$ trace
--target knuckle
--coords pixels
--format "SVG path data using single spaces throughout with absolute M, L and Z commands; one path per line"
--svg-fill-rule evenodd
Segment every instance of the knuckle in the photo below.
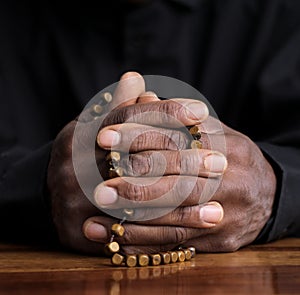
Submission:
M 135 137 L 132 142 L 130 149 L 133 151 L 146 151 L 150 149 L 159 150 L 184 150 L 187 146 L 189 141 L 187 137 L 184 133 L 177 130 L 171 129 L 164 129 L 160 128 L 158 129 L 154 129 L 150 128 L 147 132 L 143 132 Z
M 188 152 L 179 152 L 177 155 L 176 164 L 177 162 L 177 169 L 183 174 L 187 174 L 195 176 L 198 176 L 202 159 L 202 156 L 199 150 L 192 150 Z
M 248 172 L 241 172 L 240 175 L 241 179 L 247 179 L 247 181 L 241 181 L 237 184 L 232 183 L 230 187 L 231 192 L 232 196 L 236 196 L 239 200 L 241 203 L 242 201 L 244 205 L 251 205 L 252 201 L 252 196 L 257 196 L 259 192 L 257 186 L 256 182 Z
M 175 130 L 169 129 L 168 132 L 164 138 L 164 146 L 166 149 L 173 150 L 183 150 L 187 147 L 188 143 L 188 139 L 186 135 L 183 133 L 177 130 Z
M 148 132 L 147 134 L 143 133 L 138 135 L 133 141 L 132 144 L 131 149 L 135 151 L 141 151 L 145 150 L 145 148 L 149 145 L 148 143 L 153 141 L 151 140 L 153 136 L 152 132 Z
M 179 207 L 178 209 L 171 212 L 171 221 L 175 223 L 182 224 L 191 223 L 188 221 L 190 221 L 193 211 L 192 207 L 188 206 L 186 207 Z
M 181 227 L 176 227 L 175 229 L 174 238 L 175 238 L 174 242 L 177 243 L 181 243 L 185 242 L 188 238 L 188 234 L 186 229 Z
M 165 113 L 169 115 L 173 116 L 180 111 L 182 111 L 183 107 L 182 105 L 174 101 L 170 100 L 162 102 L 159 106 L 159 111 L 163 113 Z
M 201 200 L 201 196 L 202 196 L 204 190 L 204 186 L 200 178 L 196 178 L 198 179 L 190 184 L 193 185 L 193 189 L 191 191 L 190 198 L 190 202 L 191 200 L 192 204 L 199 204 Z M 210 181 L 212 181 L 211 179 Z M 208 183 L 207 184 L 208 186 Z
M 237 237 L 233 236 L 227 236 L 227 237 L 223 239 L 220 243 L 219 247 L 220 251 L 225 252 L 233 252 L 238 250 L 240 246 L 238 241 Z
M 151 166 L 151 158 L 149 155 L 147 158 L 147 154 L 130 154 L 125 168 L 128 174 L 132 176 L 142 176 L 148 174 L 149 171 Z
M 181 173 L 187 171 L 189 171 L 185 169 L 189 169 L 187 165 L 187 162 L 183 160 L 182 155 L 180 152 L 175 152 L 171 154 L 171 159 L 170 163 L 174 163 L 175 169 Z
M 132 201 L 137 202 L 141 202 L 146 200 L 146 187 L 141 184 L 127 183 L 125 186 L 124 195 L 126 198 L 131 200 Z
M 118 239 L 119 241 L 126 245 L 127 244 L 133 244 L 134 240 L 135 242 L 136 236 L 135 238 L 135 233 L 131 228 L 130 226 L 127 226 L 125 232 L 126 233 L 122 236 L 123 237 Z
M 236 150 L 235 150 L 236 148 L 240 157 L 241 158 L 248 158 L 249 156 L 251 147 L 249 138 L 248 137 L 239 135 L 235 135 L 232 141 L 234 144 L 233 149 L 233 153 L 236 154 Z
M 101 125 L 101 128 L 111 125 L 123 123 L 125 121 L 130 117 L 130 113 L 132 113 L 131 109 L 129 108 L 123 108 L 119 109 L 115 109 L 109 112 L 103 121 Z
M 145 130 L 141 130 L 137 128 L 135 130 L 131 130 L 131 142 L 128 142 L 129 146 L 130 145 L 129 149 L 134 152 L 141 152 L 146 151 L 150 149 L 161 149 L 164 135 L 152 128 L 148 128 Z

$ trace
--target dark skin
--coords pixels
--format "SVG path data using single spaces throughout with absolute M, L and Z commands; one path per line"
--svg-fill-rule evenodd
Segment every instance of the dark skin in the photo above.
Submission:
M 246 136 L 209 117 L 206 106 L 196 101 L 196 117 L 194 104 L 191 109 L 185 100 L 178 99 L 167 101 L 161 101 L 152 93 L 145 93 L 143 79 L 135 73 L 129 73 L 122 80 L 115 103 L 120 105 L 107 117 L 97 137 L 97 159 L 101 164 L 107 152 L 117 140 L 113 131 L 117 131 L 120 142 L 112 148 L 121 150 L 125 147 L 129 147 L 130 153 L 135 152 L 129 159 L 122 161 L 128 176 L 111 179 L 97 184 L 94 195 L 94 200 L 99 207 L 114 209 L 123 207 L 121 197 L 132 200 L 138 217 L 154 213 L 161 208 L 153 206 L 146 209 L 140 201 L 150 201 L 169 191 L 176 183 L 176 189 L 170 193 L 172 197 L 159 205 L 163 207 L 173 207 L 172 202 L 180 197 L 189 186 L 188 197 L 175 209 L 164 216 L 145 221 L 124 223 L 125 235 L 117 239 L 126 253 L 144 252 L 148 253 L 171 249 L 179 244 L 195 246 L 198 251 L 213 252 L 233 251 L 253 242 L 271 215 L 276 186 L 276 179 L 272 168 L 257 146 Z M 103 213 L 88 200 L 82 192 L 75 176 L 72 161 L 72 140 L 76 122 L 72 120 L 60 133 L 54 143 L 48 173 L 48 187 L 52 205 L 53 219 L 62 244 L 77 250 L 100 255 L 109 238 L 110 226 L 118 220 Z M 171 126 L 173 122 L 157 122 L 157 118 L 153 118 L 153 122 L 122 123 L 133 114 L 162 110 L 187 126 L 198 124 L 202 132 L 203 150 L 189 150 L 189 140 L 184 132 Z M 224 129 L 227 154 L 225 158 L 222 147 L 212 150 L 213 142 L 219 142 L 219 125 Z M 218 188 L 208 198 L 201 195 L 207 179 Z M 83 162 L 87 153 L 92 152 L 84 144 L 84 137 L 88 135 L 88 122 L 82 133 L 82 156 Z M 161 162 L 161 155 L 167 160 L 163 176 L 159 168 Z M 150 185 L 138 185 L 140 179 L 146 175 Z M 159 182 L 150 182 L 159 176 Z

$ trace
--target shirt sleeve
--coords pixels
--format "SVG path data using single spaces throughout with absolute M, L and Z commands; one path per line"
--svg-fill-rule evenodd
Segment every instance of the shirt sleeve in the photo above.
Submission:
M 0 169 L 1 173 L 0 180 L 0 230 L 2 237 L 6 238 L 10 240 L 14 239 L 18 240 L 20 239 L 31 240 L 33 239 L 40 240 L 51 236 L 54 232 L 51 220 L 49 207 L 45 195 L 45 187 L 48 163 L 51 146 L 51 142 L 34 151 L 28 151 L 27 149 L 20 147 L 11 148 L 1 153 L 0 160 Z
M 289 236 L 295 236 L 300 237 L 300 216 L 299 212 L 300 204 L 299 190 L 300 168 L 300 153 L 298 149 L 287 147 L 282 147 L 266 143 L 257 143 L 273 167 L 275 173 L 277 178 L 277 189 L 272 216 L 267 223 L 256 240 L 257 243 L 267 242 Z

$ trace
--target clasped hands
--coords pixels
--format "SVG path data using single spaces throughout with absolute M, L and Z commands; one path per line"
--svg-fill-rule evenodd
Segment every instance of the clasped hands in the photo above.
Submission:
M 234 251 L 254 241 L 271 215 L 276 187 L 276 179 L 272 168 L 259 149 L 248 137 L 228 127 L 209 116 L 205 103 L 189 99 L 173 99 L 162 102 L 153 92 L 146 92 L 143 78 L 136 73 L 127 73 L 122 77 L 113 101 L 112 110 L 104 120 L 96 140 L 96 158 L 100 172 L 105 165 L 105 155 L 112 149 L 129 151 L 129 156 L 122 163 L 126 168 L 126 176 L 107 180 L 96 185 L 94 192 L 94 206 L 86 197 L 79 186 L 72 163 L 72 142 L 76 121 L 70 122 L 58 135 L 54 142 L 48 170 L 47 185 L 52 207 L 52 214 L 59 238 L 62 244 L 73 249 L 100 255 L 110 236 L 110 227 L 117 219 L 102 212 L 97 208 L 114 209 L 122 208 L 122 199 L 127 199 L 133 202 L 137 216 L 153 215 L 162 208 L 143 208 L 143 202 L 154 200 L 169 192 L 170 198 L 163 200 L 160 206 L 173 208 L 175 202 L 186 196 L 179 205 L 165 215 L 151 219 L 125 223 L 125 236 L 116 238 L 126 253 L 150 253 L 169 250 L 179 245 L 188 246 L 193 245 L 198 251 L 211 252 Z M 169 118 L 173 118 L 185 126 L 198 125 L 202 133 L 203 148 L 199 150 L 189 149 L 189 137 L 178 128 L 172 128 Z M 85 139 L 89 135 L 86 129 L 82 132 L 82 159 L 83 163 L 87 154 L 95 151 L 84 145 Z M 131 122 L 130 117 L 144 114 L 150 112 L 155 115 L 147 116 L 147 122 Z M 212 144 L 222 138 L 226 147 L 226 156 L 224 147 Z M 208 181 L 212 187 L 203 197 L 203 191 Z

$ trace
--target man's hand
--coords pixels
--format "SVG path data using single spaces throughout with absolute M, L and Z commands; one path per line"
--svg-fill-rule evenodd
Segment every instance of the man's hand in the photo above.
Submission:
M 112 223 L 117 221 L 115 219 L 107 217 L 88 200 L 79 184 L 74 169 L 72 158 L 72 150 L 74 139 L 74 132 L 77 121 L 72 121 L 61 131 L 54 142 L 49 166 L 47 182 L 49 194 L 52 205 L 52 215 L 61 243 L 67 247 L 86 252 L 102 254 L 101 253 L 108 238 L 107 233 L 108 229 L 97 223 L 85 224 L 85 233 L 91 231 L 97 233 L 97 238 L 103 239 L 101 243 L 92 241 L 83 235 L 82 228 L 85 221 L 89 218 L 94 216 L 106 218 Z M 184 104 L 191 103 L 195 104 L 195 101 L 185 100 L 183 104 L 159 100 L 156 95 L 145 91 L 143 77 L 134 75 L 133 79 L 128 79 L 128 74 L 123 76 L 114 94 L 114 98 L 112 106 L 112 110 L 107 116 L 103 123 L 102 129 L 100 129 L 99 137 L 109 145 L 112 135 L 110 131 L 108 136 L 101 132 L 101 130 L 105 130 L 105 126 L 114 126 L 132 118 L 138 119 L 135 115 L 148 113 L 165 112 L 172 114 L 177 118 L 178 122 L 182 121 L 188 125 L 199 123 L 206 118 L 208 113 L 207 108 L 204 103 L 196 102 L 198 113 L 195 119 L 195 113 L 188 113 Z M 99 147 L 95 151 L 96 138 L 92 136 L 90 130 L 94 129 L 94 124 L 98 123 L 91 119 L 88 112 L 83 116 L 84 121 L 79 123 L 79 130 L 76 137 L 77 155 L 83 163 L 82 168 L 81 175 L 86 175 L 86 179 L 93 178 L 88 169 L 90 163 L 88 163 L 91 154 L 95 154 L 100 172 L 107 153 L 107 148 Z M 177 143 L 184 149 L 188 141 L 185 134 L 178 130 L 170 133 L 171 138 L 174 138 L 174 144 L 170 140 L 166 140 L 166 135 L 160 138 L 166 142 L 169 141 L 170 147 L 173 145 L 173 149 L 177 149 Z M 167 122 L 170 118 L 163 116 L 155 119 L 157 123 L 165 123 L 160 120 L 166 120 L 165 124 L 173 124 L 173 122 Z M 85 143 L 91 140 L 95 142 L 93 146 L 89 146 Z M 164 149 L 164 144 L 157 147 Z
M 63 245 L 78 250 L 86 252 L 101 253 L 101 245 L 98 243 L 91 242 L 85 238 L 82 232 L 82 225 L 86 219 L 92 216 L 97 216 L 103 213 L 92 204 L 83 193 L 76 178 L 72 161 L 72 146 L 75 127 L 77 122 L 74 120 L 65 126 L 54 141 L 48 170 L 47 181 L 47 186 L 52 209 L 53 220 L 56 227 L 59 238 Z M 135 104 L 137 99 L 141 96 L 141 100 L 150 101 L 158 100 L 158 98 L 143 94 L 145 90 L 145 86 L 143 78 L 136 73 L 128 73 L 123 75 L 114 94 L 114 101 L 111 107 L 116 108 L 126 107 L 128 105 Z M 83 162 L 87 159 L 89 153 L 95 153 L 98 162 L 103 162 L 105 157 L 106 151 L 99 148 L 95 151 L 94 146 L 90 147 L 85 145 L 91 136 L 90 129 L 98 122 L 91 120 L 87 120 L 87 122 L 81 124 L 81 139 L 78 145 L 80 148 L 80 156 Z
M 252 242 L 257 236 L 270 216 L 276 187 L 276 180 L 273 170 L 256 145 L 247 137 L 222 124 L 224 130 L 227 152 L 227 159 L 217 151 L 211 151 L 211 142 L 217 141 L 220 136 L 217 126 L 219 122 L 211 117 L 198 126 L 202 131 L 203 150 L 181 150 L 186 143 L 183 135 L 174 134 L 174 129 L 160 131 L 141 125 L 129 123 L 121 125 L 111 125 L 100 131 L 98 138 L 98 143 L 102 148 L 122 150 L 124 147 L 134 153 L 125 162 L 126 170 L 130 178 L 125 177 L 112 179 L 100 184 L 95 191 L 95 200 L 100 207 L 114 209 L 124 207 L 122 198 L 133 200 L 133 204 L 137 217 L 149 216 L 162 208 L 143 208 L 143 202 L 155 199 L 171 190 L 171 197 L 164 202 L 160 202 L 160 206 L 170 207 L 188 190 L 193 186 L 188 196 L 179 207 L 165 216 L 144 222 L 134 223 L 125 223 L 125 236 L 117 239 L 127 253 L 167 250 L 180 244 L 188 246 L 193 245 L 199 251 L 233 251 Z M 111 224 L 116 220 L 106 217 L 91 217 L 85 222 L 83 230 L 87 238 L 104 243 L 107 241 Z M 216 192 L 212 193 L 210 201 L 202 198 L 202 191 L 209 178 L 211 186 L 220 184 Z M 164 176 L 155 181 L 155 176 L 161 176 L 161 163 L 162 155 L 166 160 Z M 146 175 L 148 181 L 143 178 L 144 185 L 138 185 L 139 181 L 132 181 Z M 173 117 L 172 107 L 168 111 Z M 116 131 L 117 135 L 117 142 L 113 135 Z M 101 237 L 97 232 L 101 227 Z M 218 181 L 224 172 L 222 180 Z M 196 182 L 195 172 L 198 176 Z
M 199 101 L 175 99 L 168 101 L 161 101 L 153 94 L 145 93 L 143 80 L 138 78 L 136 82 L 121 83 L 114 98 L 114 108 L 106 118 L 97 138 L 96 158 L 100 170 L 108 151 L 112 149 L 130 151 L 130 156 L 121 160 L 126 172 L 126 177 L 111 179 L 97 185 L 94 202 L 100 207 L 112 210 L 123 207 L 122 198 L 133 200 L 137 219 L 144 221 L 125 224 L 126 231 L 124 236 L 117 239 L 127 253 L 146 252 L 156 252 L 160 250 L 168 250 L 180 244 L 193 245 L 200 251 L 232 251 L 252 242 L 261 230 L 271 213 L 276 184 L 276 180 L 272 169 L 256 145 L 247 137 L 223 125 L 227 150 L 227 160 L 223 153 L 223 147 L 218 148 L 211 142 L 220 142 L 220 123 L 209 117 L 206 106 Z M 79 250 L 92 253 L 101 253 L 110 236 L 110 226 L 118 220 L 103 213 L 90 203 L 81 190 L 75 175 L 72 163 L 72 141 L 76 122 L 74 120 L 64 128 L 55 140 L 48 172 L 48 189 L 52 204 L 52 214 L 60 239 L 64 245 Z M 186 132 L 177 124 L 188 126 L 197 124 L 202 131 L 203 150 L 189 150 L 190 140 Z M 85 146 L 85 139 L 90 136 L 88 131 L 90 122 L 86 122 L 79 145 L 82 145 L 81 156 L 83 164 L 87 155 L 95 152 L 94 147 Z M 181 205 L 164 216 L 145 221 L 147 216 L 156 216 L 156 212 L 162 208 L 173 208 Z M 162 203 L 145 208 L 144 202 L 157 199 L 165 193 L 169 195 Z M 150 112 L 152 116 L 139 116 Z

